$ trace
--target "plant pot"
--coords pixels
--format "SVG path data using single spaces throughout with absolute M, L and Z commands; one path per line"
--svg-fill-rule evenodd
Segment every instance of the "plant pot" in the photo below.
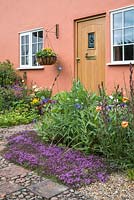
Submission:
M 45 57 L 37 57 L 37 62 L 41 65 L 50 65 L 55 64 L 55 63 L 57 59 L 57 57 L 55 56 L 49 56 Z

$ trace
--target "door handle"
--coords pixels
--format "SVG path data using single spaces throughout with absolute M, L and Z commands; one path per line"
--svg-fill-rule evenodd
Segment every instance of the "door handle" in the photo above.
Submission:
M 80 62 L 80 58 L 78 56 L 76 59 L 77 62 Z
M 96 55 L 91 55 L 91 56 L 87 54 L 89 53 L 85 53 L 85 58 L 88 60 L 96 60 Z

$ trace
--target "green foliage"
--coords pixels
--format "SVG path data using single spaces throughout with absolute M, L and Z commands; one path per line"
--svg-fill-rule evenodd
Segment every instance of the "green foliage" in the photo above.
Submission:
M 54 99 L 56 99 L 57 103 L 52 107 L 51 112 L 45 115 L 42 123 L 38 125 L 39 134 L 45 141 L 52 142 L 57 144 L 75 148 L 76 149 L 82 150 L 86 152 L 90 152 L 93 145 L 96 139 L 95 132 L 97 125 L 96 117 L 97 113 L 95 113 L 96 102 L 97 96 L 95 95 L 88 95 L 88 93 L 83 87 L 80 82 L 74 82 L 73 85 L 72 90 L 69 92 L 63 92 L 56 95 Z
M 101 109 L 99 113 L 99 119 L 98 117 L 99 126 L 97 130 L 97 135 L 99 143 L 95 145 L 96 152 L 102 153 L 106 157 L 111 161 L 117 164 L 122 168 L 126 168 L 131 167 L 134 165 L 134 133 L 134 123 L 133 125 L 134 117 L 134 113 L 132 107 L 131 109 L 132 102 L 132 98 L 128 99 L 127 97 L 124 97 L 121 91 L 119 93 L 119 87 L 117 87 L 113 97 L 110 99 L 107 95 L 102 92 L 104 88 L 100 88 L 100 100 L 99 105 Z
M 40 99 L 44 99 L 45 98 L 46 99 L 51 97 L 52 91 L 50 89 L 46 88 L 43 88 L 37 91 L 35 91 L 35 97 Z
M 14 104 L 11 110 L 9 111 L 5 111 L 5 113 L 4 114 L 0 114 L 0 127 L 5 127 L 17 125 L 22 124 L 26 124 L 31 123 L 31 122 L 39 119 L 39 115 L 37 113 L 35 109 L 31 109 L 29 105 L 30 104 L 25 103 L 22 99 L 21 101 L 15 102 L 14 103 Z
M 6 87 L 11 86 L 16 83 L 21 82 L 21 80 L 20 76 L 17 75 L 15 70 L 13 68 L 13 64 L 9 61 L 8 60 L 4 62 L 0 62 L 0 86 L 2 87 Z
M 134 168 L 130 169 L 127 170 L 127 175 L 130 181 L 131 179 L 133 182 L 134 178 Z
M 71 92 L 63 92 L 58 94 L 53 98 L 57 100 L 57 103 L 51 108 L 51 112 L 47 113 L 43 118 L 43 121 L 37 125 L 39 133 L 43 140 L 63 146 L 69 147 L 84 151 L 86 153 L 91 153 L 100 154 L 104 156 L 111 162 L 112 162 L 120 168 L 132 168 L 134 165 L 134 122 L 134 109 L 133 96 L 131 95 L 129 99 L 123 95 L 122 90 L 119 89 L 119 87 L 115 88 L 115 91 L 111 97 L 107 95 L 104 88 L 100 88 L 100 95 L 90 94 L 84 89 L 80 82 L 74 82 Z
M 15 99 L 15 97 L 14 92 L 10 89 L 2 87 L 0 87 L 0 112 L 4 111 L 3 112 L 5 111 L 3 110 L 10 109 L 12 105 L 12 103 Z

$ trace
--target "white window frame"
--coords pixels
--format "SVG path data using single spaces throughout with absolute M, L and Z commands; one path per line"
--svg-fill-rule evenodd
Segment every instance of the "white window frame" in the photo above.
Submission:
M 34 32 L 43 31 L 43 48 L 44 46 L 44 32 L 43 28 L 37 28 L 39 29 L 34 29 L 23 32 L 21 32 L 19 33 L 20 45 L 19 57 L 20 59 L 20 65 L 18 69 L 42 69 L 45 67 L 41 66 L 37 65 L 38 66 L 32 66 L 32 33 Z M 21 38 L 22 36 L 26 36 L 27 34 L 29 37 L 29 57 L 28 55 L 29 59 L 29 64 L 27 65 L 22 65 L 21 62 L 22 64 L 21 60 L 22 62 L 21 58 L 22 54 L 21 56 Z
M 129 62 L 134 63 L 134 60 L 129 60 L 125 61 L 124 58 L 124 47 L 123 49 L 123 60 L 121 61 L 114 61 L 113 58 L 113 45 L 114 47 L 113 40 L 113 29 L 114 31 L 113 26 L 113 15 L 119 13 L 124 13 L 124 11 L 126 11 L 134 9 L 134 6 L 128 6 L 130 7 L 123 8 L 117 9 L 119 10 L 109 11 L 111 12 L 110 15 L 110 20 L 111 28 L 110 26 L 111 34 L 111 63 L 106 64 L 109 65 L 124 65 L 129 64 L 131 63 Z M 125 28 L 122 23 L 122 27 L 124 31 L 124 29 Z M 121 22 L 123 23 L 124 21 Z M 122 45 L 124 46 L 124 44 Z

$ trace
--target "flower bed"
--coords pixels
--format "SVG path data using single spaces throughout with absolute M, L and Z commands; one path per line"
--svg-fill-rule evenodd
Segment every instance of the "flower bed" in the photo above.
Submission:
M 37 136 L 36 132 L 25 131 L 12 136 L 8 138 L 9 145 L 4 155 L 5 158 L 12 162 L 29 167 L 38 171 L 43 175 L 51 176 L 55 176 L 57 178 L 65 184 L 73 187 L 77 187 L 82 185 L 89 184 L 98 180 L 104 182 L 108 179 L 107 170 L 107 165 L 105 164 L 103 159 L 94 155 L 85 156 L 85 155 L 77 151 L 70 149 L 61 148 L 54 145 L 49 145 L 42 143 Z

